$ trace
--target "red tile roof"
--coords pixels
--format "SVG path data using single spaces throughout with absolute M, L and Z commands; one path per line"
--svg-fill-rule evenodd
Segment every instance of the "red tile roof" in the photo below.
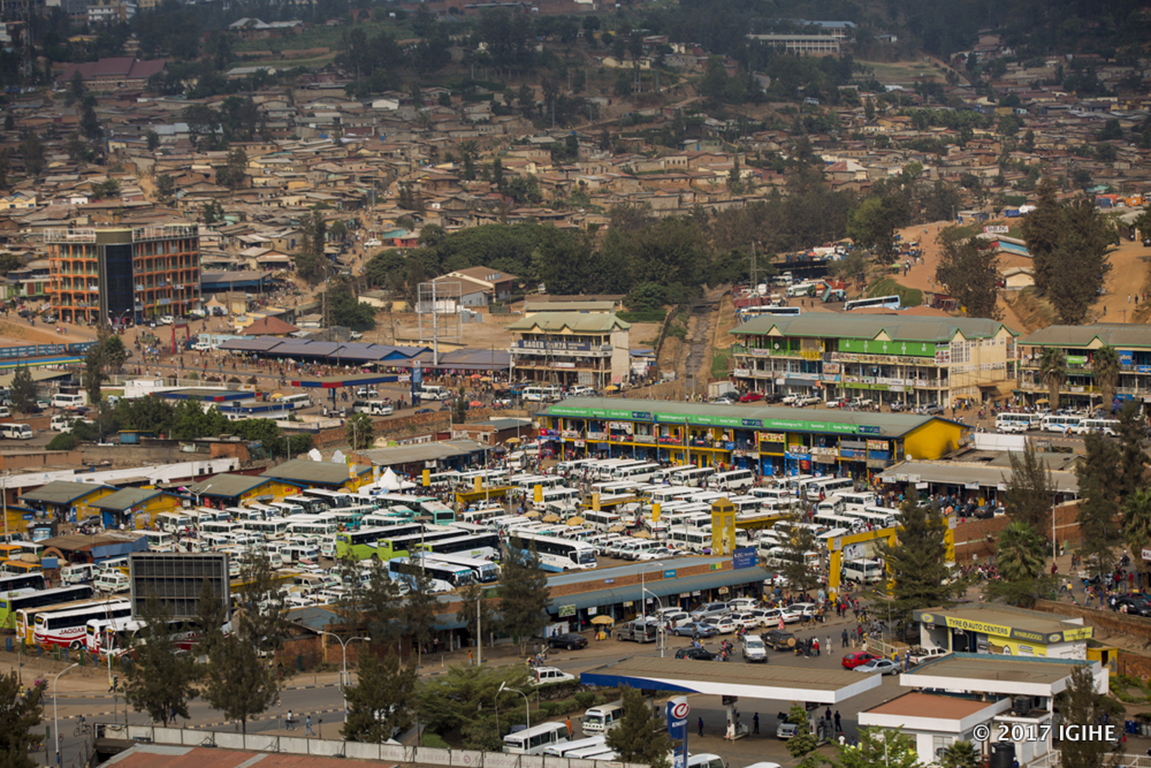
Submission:
M 867 710 L 871 713 L 904 717 L 927 717 L 952 720 L 960 719 L 980 712 L 993 706 L 995 702 L 988 702 L 915 692 L 911 692 Z
M 286 335 L 299 330 L 296 326 L 290 324 L 276 317 L 266 317 L 257 320 L 245 327 L 242 331 L 244 335 L 251 336 L 269 335 L 274 336 Z
M 103 78 L 145 79 L 164 70 L 167 62 L 161 59 L 140 61 L 131 57 L 102 58 L 95 62 L 71 63 L 60 78 L 63 82 L 71 79 L 76 71 L 80 72 L 83 79 L 88 80 Z
M 138 744 L 114 757 L 105 764 L 117 768 L 238 768 L 243 765 L 257 766 L 261 768 L 395 768 L 395 764 L 351 759 L 280 753 L 265 753 L 196 747 L 180 747 L 167 745 Z

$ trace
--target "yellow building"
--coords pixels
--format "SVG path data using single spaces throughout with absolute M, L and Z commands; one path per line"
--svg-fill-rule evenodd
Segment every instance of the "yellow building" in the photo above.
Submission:
M 110 485 L 64 481 L 52 481 L 34 490 L 23 493 L 19 498 L 21 504 L 37 512 L 44 513 L 58 521 L 78 521 L 98 513 L 90 504 L 117 492 L 118 489 Z
M 287 481 L 261 476 L 253 476 L 237 474 L 221 474 L 194 484 L 188 488 L 198 503 L 219 508 L 239 505 L 251 502 L 263 502 L 283 499 L 284 497 L 298 494 L 302 486 Z
M 171 512 L 183 507 L 183 498 L 154 488 L 126 488 L 89 503 L 88 507 L 97 511 L 103 519 L 103 524 L 106 529 L 117 529 L 122 525 L 129 530 L 143 528 L 154 523 L 157 515 L 163 512 Z

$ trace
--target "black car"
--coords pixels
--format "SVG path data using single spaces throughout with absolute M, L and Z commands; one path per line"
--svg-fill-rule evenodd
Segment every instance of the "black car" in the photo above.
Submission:
M 700 647 L 690 646 L 677 650 L 675 657 L 677 659 L 703 660 L 709 661 L 714 660 L 718 655 Z
M 777 651 L 789 651 L 795 648 L 797 641 L 794 634 L 783 630 L 775 629 L 761 635 L 765 645 L 771 647 Z
M 575 633 L 569 633 L 551 636 L 547 638 L 547 643 L 550 648 L 554 648 L 561 647 L 570 650 L 582 649 L 588 645 L 587 639 L 580 635 Z
M 1140 596 L 1129 596 L 1125 595 L 1116 598 L 1113 608 L 1117 612 L 1121 611 L 1123 606 L 1127 605 L 1127 613 L 1142 616 L 1151 616 L 1151 603 Z

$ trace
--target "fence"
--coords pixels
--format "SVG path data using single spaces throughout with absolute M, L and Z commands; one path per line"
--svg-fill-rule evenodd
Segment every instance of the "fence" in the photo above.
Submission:
M 215 747 L 228 749 L 410 763 L 468 768 L 648 768 L 643 765 L 636 764 L 543 756 L 521 755 L 479 751 L 354 742 L 338 740 L 265 734 L 245 734 L 232 732 L 166 727 L 151 725 L 129 725 L 101 723 L 96 725 L 97 736 L 126 739 L 139 742 L 192 747 Z

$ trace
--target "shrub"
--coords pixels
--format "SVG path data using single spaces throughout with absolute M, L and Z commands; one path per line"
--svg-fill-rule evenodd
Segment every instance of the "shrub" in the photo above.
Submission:
M 77 440 L 72 434 L 66 433 L 62 433 L 57 435 L 46 445 L 46 449 L 52 451 L 68 451 L 73 450 L 76 446 Z
M 447 742 L 435 732 L 430 730 L 425 730 L 422 734 L 422 746 L 432 748 L 450 749 Z
M 582 709 L 586 709 L 594 705 L 596 697 L 595 691 L 580 691 L 574 694 L 573 698 Z

